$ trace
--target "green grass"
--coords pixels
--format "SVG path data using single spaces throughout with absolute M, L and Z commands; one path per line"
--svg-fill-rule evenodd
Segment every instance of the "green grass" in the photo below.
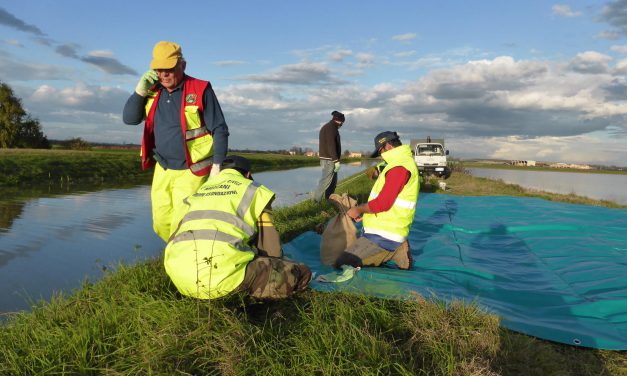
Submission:
M 286 301 L 261 303 L 239 295 L 209 302 L 182 297 L 170 282 L 159 259 L 131 267 L 121 266 L 97 284 L 86 283 L 71 296 L 59 296 L 27 313 L 15 314 L 0 331 L 0 375 L 57 374 L 93 374 L 126 375 L 147 374 L 304 375 L 387 374 L 410 375 L 620 375 L 627 370 L 626 353 L 579 349 L 538 340 L 499 328 L 498 318 L 482 312 L 477 306 L 455 302 L 449 305 L 427 301 L 419 296 L 406 301 L 388 300 L 355 295 L 308 291 Z
M 275 225 L 281 236 L 283 241 L 288 241 L 305 231 L 313 230 L 317 224 L 323 223 L 336 214 L 334 207 L 326 201 L 322 203 L 318 203 L 312 200 L 306 200 L 292 206 L 283 208 L 275 209 L 273 214 Z M 336 189 L 336 193 L 347 193 L 361 202 L 365 202 L 369 194 L 372 183 L 362 172 L 349 177 L 339 183 Z
M 152 176 L 152 170 L 142 172 L 139 150 L 123 150 L 97 149 L 82 151 L 77 150 L 41 149 L 0 149 L 0 187 L 23 186 L 55 186 L 59 187 L 79 184 L 141 183 L 150 183 Z M 261 171 L 277 169 L 285 169 L 303 166 L 320 164 L 318 158 L 272 154 L 234 153 L 249 158 L 254 171 Z
M 129 150 L 103 151 L 82 151 L 27 149 L 0 149 L 0 186 L 20 186 L 24 185 L 51 186 L 65 186 L 82 183 L 127 182 L 149 182 L 151 175 L 142 173 L 140 159 L 137 151 Z
M 235 152 L 228 155 L 237 155 L 242 156 L 250 160 L 252 166 L 255 171 L 263 171 L 269 168 L 276 169 L 280 167 L 283 168 L 288 168 L 294 166 L 315 165 L 319 165 L 320 161 L 318 157 L 308 157 L 301 155 L 268 154 L 262 153 L 253 153 Z
M 584 349 L 543 341 L 501 328 L 497 317 L 484 313 L 474 305 L 455 302 L 448 305 L 430 297 L 415 296 L 405 301 L 382 299 L 342 293 L 325 293 L 308 290 L 292 299 L 264 303 L 236 294 L 220 300 L 201 301 L 181 296 L 168 279 L 160 258 L 133 266 L 120 265 L 97 283 L 87 283 L 69 295 L 58 295 L 48 302 L 40 302 L 32 311 L 8 315 L 0 331 L 0 374 L 5 375 L 102 375 L 211 375 L 347 375 L 380 374 L 409 375 L 627 375 L 627 353 Z M 275 221 L 285 241 L 334 214 L 334 209 L 328 205 L 318 205 L 310 201 L 275 210 Z M 472 184 L 471 194 L 498 192 L 493 182 L 466 176 L 448 179 L 455 192 L 460 194 L 464 184 Z M 364 200 L 372 183 L 362 175 L 357 175 L 349 183 L 340 185 L 340 190 L 347 190 Z M 427 191 L 434 191 L 433 186 L 423 186 Z

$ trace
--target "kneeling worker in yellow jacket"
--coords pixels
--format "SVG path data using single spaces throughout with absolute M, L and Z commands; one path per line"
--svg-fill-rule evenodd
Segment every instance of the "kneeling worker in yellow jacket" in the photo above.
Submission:
M 179 225 L 170 238 L 165 251 L 165 270 L 182 294 L 202 299 L 214 299 L 239 290 L 258 298 L 269 299 L 283 298 L 306 288 L 312 277 L 311 271 L 306 265 L 283 259 L 278 233 L 271 222 L 270 211 L 275 194 L 267 188 L 254 182 L 250 170 L 250 161 L 240 156 L 228 156 L 223 162 L 220 174 L 209 179 L 192 195 L 185 199 L 182 211 L 178 213 Z

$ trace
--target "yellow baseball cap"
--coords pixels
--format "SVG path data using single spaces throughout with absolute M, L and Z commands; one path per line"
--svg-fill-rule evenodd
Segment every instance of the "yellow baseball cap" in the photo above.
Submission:
M 177 43 L 165 41 L 161 41 L 156 43 L 153 49 L 153 56 L 152 60 L 150 64 L 150 69 L 170 69 L 174 67 L 182 56 L 182 52 L 181 48 Z

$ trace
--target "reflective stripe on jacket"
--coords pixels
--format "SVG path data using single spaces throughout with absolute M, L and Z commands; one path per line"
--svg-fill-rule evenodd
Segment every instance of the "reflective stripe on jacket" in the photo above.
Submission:
M 165 270 L 181 294 L 203 299 L 209 299 L 223 296 L 235 290 L 243 281 L 247 264 L 254 258 L 255 254 L 248 241 L 258 232 L 258 220 L 262 212 L 274 198 L 274 193 L 267 188 L 243 177 L 239 172 L 233 169 L 224 169 L 217 177 L 209 179 L 199 188 L 197 192 L 185 200 L 188 210 L 181 220 L 177 229 L 172 235 L 166 247 L 164 260 Z
M 410 177 L 406 184 L 398 195 L 392 207 L 387 211 L 374 214 L 366 212 L 363 216 L 363 227 L 365 233 L 375 234 L 387 239 L 397 242 L 402 242 L 406 240 L 414 217 L 419 188 L 419 177 L 417 168 L 413 158 L 411 150 L 408 145 L 402 145 L 381 154 L 387 164 L 377 179 L 370 193 L 369 201 L 375 199 L 384 187 L 387 172 L 394 167 L 401 166 L 410 172 Z
M 204 123 L 203 114 L 203 98 L 205 89 L 209 85 L 208 81 L 199 80 L 189 76 L 185 76 L 181 112 L 181 126 L 186 145 L 185 152 L 187 166 L 194 175 L 205 176 L 210 170 L 213 152 L 213 137 Z M 157 104 L 162 91 L 149 91 L 146 98 L 146 118 L 142 143 L 142 166 L 144 170 L 155 165 L 155 161 L 152 157 L 152 152 L 155 147 L 154 130 L 154 120 Z

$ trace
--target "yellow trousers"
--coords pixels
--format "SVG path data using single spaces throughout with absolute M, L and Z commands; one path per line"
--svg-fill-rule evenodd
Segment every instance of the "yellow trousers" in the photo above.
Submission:
M 208 175 L 200 177 L 193 174 L 189 169 L 179 170 L 164 169 L 157 163 L 155 168 L 151 190 L 151 195 L 153 222 L 153 228 L 156 234 L 167 242 L 170 236 L 176 229 L 178 225 L 177 214 L 185 198 L 196 192 L 199 187 L 206 181 Z

